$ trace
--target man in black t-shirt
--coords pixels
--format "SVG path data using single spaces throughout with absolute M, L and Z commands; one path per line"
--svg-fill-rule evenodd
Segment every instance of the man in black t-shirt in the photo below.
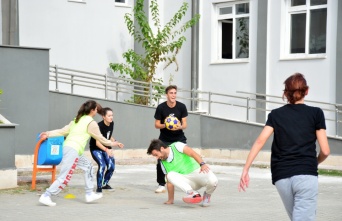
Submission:
M 164 142 L 167 146 L 177 141 L 184 143 L 186 143 L 186 138 L 183 131 L 187 126 L 187 119 L 188 114 L 186 106 L 182 102 L 176 101 L 177 91 L 177 86 L 173 85 L 169 85 L 165 90 L 167 101 L 164 102 L 158 105 L 154 116 L 155 120 L 155 128 L 160 130 L 160 134 L 159 139 Z M 166 192 L 165 185 L 165 176 L 161 168 L 160 161 L 158 159 L 157 170 L 157 181 L 159 185 L 157 190 L 154 192 L 159 193 Z M 176 127 L 170 130 L 166 128 L 164 123 L 165 119 L 170 116 L 175 117 L 179 120 L 179 122 Z

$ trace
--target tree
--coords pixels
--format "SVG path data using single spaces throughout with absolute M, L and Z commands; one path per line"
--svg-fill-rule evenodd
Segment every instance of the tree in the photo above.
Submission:
M 144 9 L 144 0 L 137 0 L 133 11 L 134 15 L 127 13 L 124 17 L 129 33 L 141 45 L 144 50 L 144 54 L 138 54 L 133 50 L 129 50 L 122 55 L 126 62 L 127 63 L 111 63 L 110 66 L 115 72 L 120 72 L 120 76 L 124 78 L 128 75 L 134 80 L 143 81 L 147 83 L 153 83 L 153 91 L 161 92 L 163 89 L 162 84 L 163 80 L 156 77 L 156 68 L 160 62 L 166 62 L 165 68 L 175 62 L 178 70 L 178 65 L 176 60 L 176 56 L 186 39 L 182 34 L 188 29 L 197 23 L 200 17 L 198 14 L 182 25 L 179 25 L 188 10 L 188 3 L 184 2 L 178 11 L 174 15 L 169 22 L 164 25 L 164 27 L 160 24 L 159 11 L 157 0 L 152 0 L 150 6 L 151 14 L 155 32 L 154 32 L 149 23 Z M 148 95 L 150 92 L 150 88 L 144 88 L 143 93 L 145 95 L 134 95 L 133 100 L 134 103 L 147 105 L 149 101 Z M 137 23 L 134 24 L 133 17 Z

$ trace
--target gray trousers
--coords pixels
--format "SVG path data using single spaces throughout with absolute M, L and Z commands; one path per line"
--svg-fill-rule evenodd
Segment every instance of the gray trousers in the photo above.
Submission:
M 314 221 L 316 218 L 317 196 L 318 194 L 318 177 L 311 175 L 299 175 L 288 178 L 279 180 L 275 184 L 275 185 L 282 200 L 288 215 L 292 221 Z
M 46 191 L 45 194 L 50 196 L 53 195 L 57 195 L 60 191 L 64 189 L 70 181 L 76 167 L 81 169 L 84 171 L 85 185 L 85 189 L 86 193 L 92 192 L 94 187 L 93 178 L 94 178 L 93 173 L 93 167 L 91 161 L 82 155 L 83 156 L 79 156 L 77 150 L 67 146 L 63 146 L 63 156 L 61 164 L 60 172 L 57 178 Z

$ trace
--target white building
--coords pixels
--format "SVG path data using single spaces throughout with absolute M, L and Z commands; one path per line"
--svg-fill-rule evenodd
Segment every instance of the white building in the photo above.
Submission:
M 310 89 L 307 99 L 328 103 L 342 103 L 342 66 L 342 4 L 337 0 L 189 0 L 185 0 L 190 5 L 185 21 L 190 19 L 196 10 L 201 16 L 197 32 L 188 30 L 185 34 L 187 40 L 177 57 L 180 69 L 177 73 L 174 72 L 175 66 L 171 66 L 165 70 L 159 68 L 158 75 L 164 77 L 164 82 L 168 83 L 170 74 L 174 74 L 174 83 L 185 89 L 195 89 L 239 96 L 247 96 L 243 92 L 282 96 L 284 79 L 296 72 L 301 72 L 306 76 Z M 127 31 L 123 14 L 133 12 L 134 0 L 29 0 L 1 0 L 0 5 L 1 10 L 0 23 L 0 44 L 16 44 L 22 46 L 50 48 L 50 64 L 75 69 L 98 73 L 111 73 L 109 63 L 123 62 L 122 53 L 135 47 L 134 41 Z M 159 0 L 161 22 L 165 24 L 184 2 L 179 0 L 168 1 Z M 210 112 L 214 116 L 245 119 L 246 113 L 237 107 L 220 107 L 212 105 Z M 250 120 L 264 123 L 265 112 L 251 111 Z M 200 111 L 208 111 L 208 104 L 201 103 L 196 108 Z M 336 125 L 332 120 L 328 126 L 330 134 L 334 134 Z M 271 109 L 275 107 L 270 104 L 257 104 L 262 108 Z M 326 113 L 326 118 L 335 118 L 335 113 Z M 245 100 L 239 100 L 236 105 L 245 105 Z M 272 100 L 272 97 L 257 96 L 261 99 Z M 218 98 L 228 102 L 233 98 Z M 149 8 L 146 0 L 146 11 Z M 17 18 L 17 23 L 13 22 Z

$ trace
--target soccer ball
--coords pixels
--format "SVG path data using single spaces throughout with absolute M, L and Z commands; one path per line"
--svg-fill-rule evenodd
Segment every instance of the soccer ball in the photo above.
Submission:
M 179 121 L 176 117 L 172 117 L 170 116 L 165 119 L 165 123 L 166 129 L 170 130 L 175 128 L 175 126 L 176 128 Z

